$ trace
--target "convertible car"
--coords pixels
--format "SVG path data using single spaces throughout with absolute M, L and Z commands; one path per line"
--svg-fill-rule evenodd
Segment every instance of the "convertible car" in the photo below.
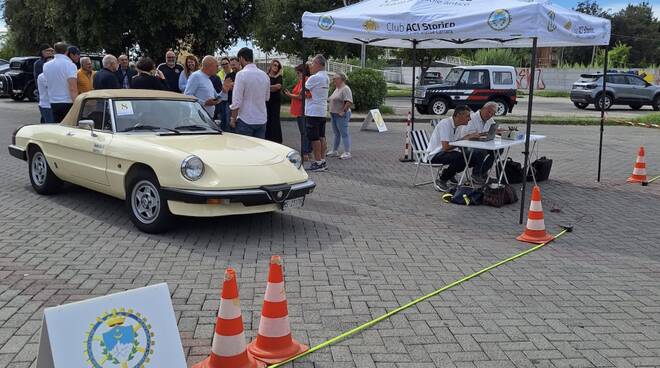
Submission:
M 100 90 L 80 94 L 61 124 L 25 125 L 14 132 L 9 150 L 11 155 L 28 162 L 30 183 L 38 194 L 55 194 L 66 181 L 124 200 L 131 220 L 142 231 L 152 233 L 165 232 L 175 215 L 205 217 L 268 212 L 303 206 L 306 195 L 313 191 L 315 184 L 304 171 L 299 153 L 285 146 L 260 139 L 222 132 L 195 98 L 169 92 L 138 90 Z

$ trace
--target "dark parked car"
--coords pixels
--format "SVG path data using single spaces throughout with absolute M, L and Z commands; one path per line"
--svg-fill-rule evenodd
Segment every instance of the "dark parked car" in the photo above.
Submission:
M 422 85 L 426 85 L 439 84 L 443 83 L 443 79 L 441 73 L 439 72 L 431 72 L 427 71 L 422 77 L 420 83 Z
M 35 56 L 29 56 L 27 57 L 15 57 L 10 59 L 10 70 L 0 76 L 0 95 L 7 95 L 16 101 L 20 101 L 27 97 L 31 101 L 38 101 L 38 93 L 35 81 L 33 75 L 33 65 L 39 58 Z
M 33 69 L 34 63 L 40 58 L 35 56 L 28 56 L 24 57 L 12 57 L 9 62 L 10 70 L 3 75 L 0 75 L 0 96 L 8 96 L 17 101 L 21 101 L 27 98 L 33 102 L 38 101 L 38 91 L 35 79 L 34 81 Z M 95 54 L 93 55 L 84 55 L 82 56 L 87 56 L 91 58 L 93 67 L 97 71 L 101 66 L 102 55 Z
M 649 105 L 656 111 L 660 110 L 660 86 L 656 86 L 652 85 L 635 75 L 624 73 L 612 73 L 608 72 L 607 77 L 606 91 L 603 95 L 603 74 L 582 74 L 580 79 L 574 83 L 570 95 L 571 100 L 577 108 L 584 109 L 590 104 L 594 104 L 596 109 L 600 109 L 604 103 L 605 109 L 609 109 L 613 105 L 629 105 L 633 110 L 637 110 L 645 105 Z

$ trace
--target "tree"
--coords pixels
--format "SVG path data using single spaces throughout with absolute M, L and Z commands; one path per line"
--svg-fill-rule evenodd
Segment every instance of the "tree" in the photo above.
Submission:
M 424 75 L 429 68 L 431 67 L 432 63 L 447 56 L 453 55 L 454 51 L 453 49 L 416 49 L 416 66 L 420 68 L 420 75 Z M 396 57 L 400 58 L 407 65 L 412 65 L 412 59 L 413 49 L 397 49 L 395 52 Z
M 275 51 L 297 56 L 310 55 L 320 52 L 326 56 L 347 56 L 351 57 L 360 55 L 360 46 L 356 44 L 349 44 L 339 42 L 307 39 L 303 40 L 301 19 L 304 12 L 326 12 L 357 1 L 337 0 L 257 0 L 257 10 L 252 27 L 253 31 L 251 36 L 262 50 L 269 52 Z M 371 50 L 376 48 L 367 48 L 370 54 L 378 52 Z
M 254 0 L 200 0 L 184 2 L 179 0 L 163 0 L 156 2 L 148 0 L 115 0 L 97 1 L 75 0 L 7 0 L 5 6 L 5 19 L 10 30 L 16 34 L 17 42 L 22 53 L 35 53 L 40 43 L 64 40 L 89 51 L 104 51 L 116 54 L 131 48 L 156 59 L 161 58 L 167 49 L 186 49 L 198 55 L 213 54 L 216 50 L 228 47 L 241 37 L 247 35 L 248 25 L 254 13 Z
M 643 2 L 636 5 L 628 4 L 627 7 L 614 14 L 612 18 L 612 34 L 611 45 L 615 45 L 619 43 L 625 43 L 631 47 L 629 61 L 630 66 L 645 67 L 653 64 L 657 64 L 660 59 L 660 21 L 653 16 L 653 10 L 651 6 L 648 2 Z
M 588 46 L 586 47 L 568 47 L 563 50 L 560 63 L 588 65 L 592 63 L 596 47 Z M 578 3 L 576 7 L 573 10 L 586 14 L 604 18 L 610 18 L 609 9 L 605 10 L 594 0 L 585 0 Z
M 608 67 L 615 68 L 624 68 L 628 67 L 631 46 L 618 42 L 615 47 L 610 50 L 608 54 Z M 603 65 L 604 61 L 604 50 L 601 50 L 597 58 L 597 65 Z

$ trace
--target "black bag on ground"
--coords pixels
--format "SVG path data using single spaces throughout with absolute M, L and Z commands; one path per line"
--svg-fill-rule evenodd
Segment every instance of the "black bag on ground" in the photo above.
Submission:
M 482 202 L 483 204 L 495 207 L 500 207 L 507 204 L 515 203 L 518 199 L 517 195 L 514 190 L 510 185 L 506 184 L 498 184 L 494 183 L 485 186 L 483 190 L 483 198 Z
M 524 177 L 523 172 L 523 168 L 521 163 L 514 161 L 510 158 L 507 158 L 505 169 L 505 174 L 509 184 L 518 183 L 522 183 Z
M 544 156 L 531 163 L 531 168 L 530 172 L 527 176 L 527 181 L 533 181 L 532 173 L 533 171 L 537 182 L 546 181 L 549 177 L 553 160 L 547 158 Z

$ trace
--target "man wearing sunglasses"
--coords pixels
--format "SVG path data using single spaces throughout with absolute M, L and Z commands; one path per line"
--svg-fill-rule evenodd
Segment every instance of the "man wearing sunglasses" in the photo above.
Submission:
M 172 50 L 167 51 L 165 56 L 166 62 L 159 65 L 157 69 L 163 73 L 168 90 L 174 92 L 180 92 L 178 84 L 180 75 L 183 70 L 183 66 L 177 63 L 176 62 L 176 55 Z

